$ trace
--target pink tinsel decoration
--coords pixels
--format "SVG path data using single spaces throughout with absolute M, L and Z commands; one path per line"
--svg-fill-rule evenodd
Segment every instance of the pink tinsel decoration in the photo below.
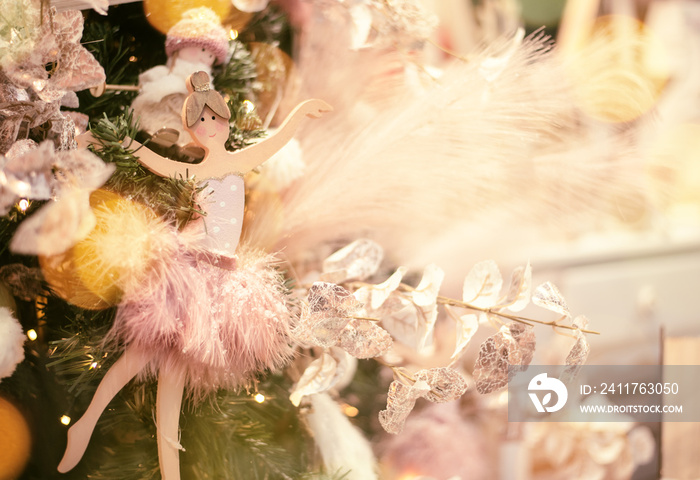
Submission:
M 270 265 L 270 258 L 240 248 L 233 268 L 216 266 L 216 259 L 209 253 L 193 250 L 191 245 L 181 245 L 161 252 L 138 291 L 128 293 L 119 310 L 109 338 L 155 355 L 149 366 L 153 374 L 162 368 L 173 368 L 185 372 L 188 392 L 195 398 L 218 388 L 236 388 L 244 384 L 261 370 L 279 368 L 290 358 L 292 351 L 288 343 L 291 318 L 286 308 L 279 275 Z

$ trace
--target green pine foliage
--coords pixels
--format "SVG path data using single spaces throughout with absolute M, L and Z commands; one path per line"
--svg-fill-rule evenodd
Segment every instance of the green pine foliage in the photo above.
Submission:
M 154 66 L 165 63 L 166 56 L 163 48 L 144 48 L 144 44 L 163 45 L 166 37 L 151 27 L 143 15 L 142 3 L 126 3 L 128 4 L 110 6 L 108 16 L 102 16 L 91 10 L 86 12 L 83 33 L 81 42 L 103 67 L 105 71 L 107 84 L 116 85 L 138 85 L 138 74 Z M 79 92 L 80 111 L 87 114 L 91 120 L 100 118 L 104 115 L 112 118 L 122 113 L 125 107 L 129 105 L 135 96 L 136 92 L 114 90 L 107 90 L 99 97 L 95 97 L 87 91 Z
M 132 111 L 128 110 L 112 120 L 105 116 L 92 126 L 91 131 L 98 143 L 92 147 L 94 152 L 106 162 L 116 165 L 116 170 L 105 186 L 108 189 L 129 197 L 150 207 L 165 219 L 176 223 L 178 227 L 182 227 L 197 214 L 203 214 L 196 200 L 196 195 L 203 187 L 198 187 L 194 178 L 165 178 L 152 174 L 137 161 L 138 149 L 132 149 L 128 138 L 134 138 L 138 130 L 138 122 L 134 121 Z
M 218 72 L 215 72 L 213 82 L 215 89 L 224 95 L 228 95 L 239 100 L 243 99 L 249 95 L 255 81 L 257 75 L 255 63 L 249 51 L 243 43 L 237 40 L 233 40 L 229 48 L 230 59 L 226 64 L 220 67 Z

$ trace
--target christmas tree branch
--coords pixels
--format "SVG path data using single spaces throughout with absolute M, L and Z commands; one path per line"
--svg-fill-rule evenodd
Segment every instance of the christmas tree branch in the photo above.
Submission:
M 178 228 L 182 228 L 195 216 L 205 214 L 196 201 L 196 195 L 207 185 L 199 185 L 195 178 L 161 177 L 150 172 L 138 161 L 137 152 L 124 143 L 125 138 L 134 138 L 138 130 L 138 121 L 133 118 L 133 111 L 128 111 L 112 120 L 105 116 L 90 130 L 98 145 L 93 147 L 96 154 L 106 162 L 115 164 L 117 169 L 105 186 L 107 189 L 118 192 L 122 195 L 130 196 L 147 205 L 167 220 L 176 222 Z

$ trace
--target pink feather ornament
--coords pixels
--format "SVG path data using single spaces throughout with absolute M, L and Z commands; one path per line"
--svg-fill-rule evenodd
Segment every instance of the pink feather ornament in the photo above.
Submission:
M 148 271 L 138 283 L 128 285 L 112 329 L 108 335 L 112 343 L 123 345 L 124 351 L 102 380 L 86 412 L 69 430 L 66 451 L 58 467 L 59 472 L 70 471 L 82 458 L 98 419 L 113 397 L 133 378 L 143 372 L 157 377 L 156 421 L 160 471 L 164 480 L 180 480 L 178 431 L 181 402 L 186 389 L 195 401 L 218 388 L 238 388 L 263 370 L 282 366 L 292 355 L 289 339 L 291 316 L 286 306 L 280 277 L 271 266 L 269 258 L 238 247 L 245 202 L 244 175 L 271 157 L 289 142 L 304 117 L 317 117 L 332 107 L 320 100 L 310 100 L 299 104 L 272 136 L 235 153 L 224 149 L 228 137 L 230 112 L 222 96 L 211 89 L 208 74 L 200 70 L 187 79 L 188 96 L 182 110 L 183 126 L 206 153 L 200 164 L 185 164 L 173 161 L 147 149 L 139 150 L 139 161 L 153 173 L 163 176 L 197 177 L 206 193 L 201 200 L 208 214 L 181 232 L 164 231 L 162 236 L 155 231 L 150 239 L 152 261 Z
M 251 250 L 241 249 L 231 269 L 216 262 L 222 258 L 203 251 L 194 250 L 191 245 L 178 244 L 169 249 L 163 249 L 139 289 L 126 296 L 119 310 L 110 335 L 113 339 L 154 356 L 148 368 L 154 374 L 166 366 L 173 366 L 184 371 L 186 376 L 186 388 L 195 399 L 218 388 L 238 388 L 262 370 L 280 368 L 291 356 L 292 350 L 288 343 L 291 318 L 286 306 L 279 275 L 272 267 L 272 258 Z
M 608 224 L 643 222 L 651 204 L 647 173 L 634 138 L 644 122 L 632 126 L 604 125 L 586 116 L 579 106 L 565 63 L 552 42 L 540 33 L 527 37 L 501 38 L 470 53 L 468 61 L 455 60 L 445 65 L 437 79 L 421 74 L 421 51 L 406 53 L 373 45 L 352 50 L 353 18 L 343 5 L 317 4 L 319 14 L 307 23 L 300 41 L 298 71 L 303 89 L 299 95 L 323 98 L 334 106 L 334 114 L 321 121 L 320 128 L 303 129 L 298 137 L 307 167 L 304 175 L 281 192 L 280 204 L 256 207 L 256 223 L 247 225 L 245 236 L 282 251 L 303 277 L 302 265 L 323 245 L 333 242 L 347 242 L 360 236 L 375 240 L 392 253 L 392 262 L 416 267 L 430 263 L 454 266 L 453 272 L 462 271 L 479 258 L 527 258 L 542 241 L 565 239 Z M 281 225 L 275 230 L 268 228 L 273 221 Z

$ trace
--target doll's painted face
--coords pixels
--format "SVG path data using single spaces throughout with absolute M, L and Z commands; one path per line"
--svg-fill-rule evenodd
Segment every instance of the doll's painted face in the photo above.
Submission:
M 228 120 L 218 115 L 206 105 L 198 120 L 188 130 L 195 140 L 203 147 L 210 149 L 215 145 L 219 146 L 224 145 L 229 136 L 229 125 Z
M 183 48 L 178 51 L 178 58 L 194 63 L 201 63 L 211 67 L 215 61 L 215 54 L 210 51 L 209 49 L 201 47 L 192 46 Z

